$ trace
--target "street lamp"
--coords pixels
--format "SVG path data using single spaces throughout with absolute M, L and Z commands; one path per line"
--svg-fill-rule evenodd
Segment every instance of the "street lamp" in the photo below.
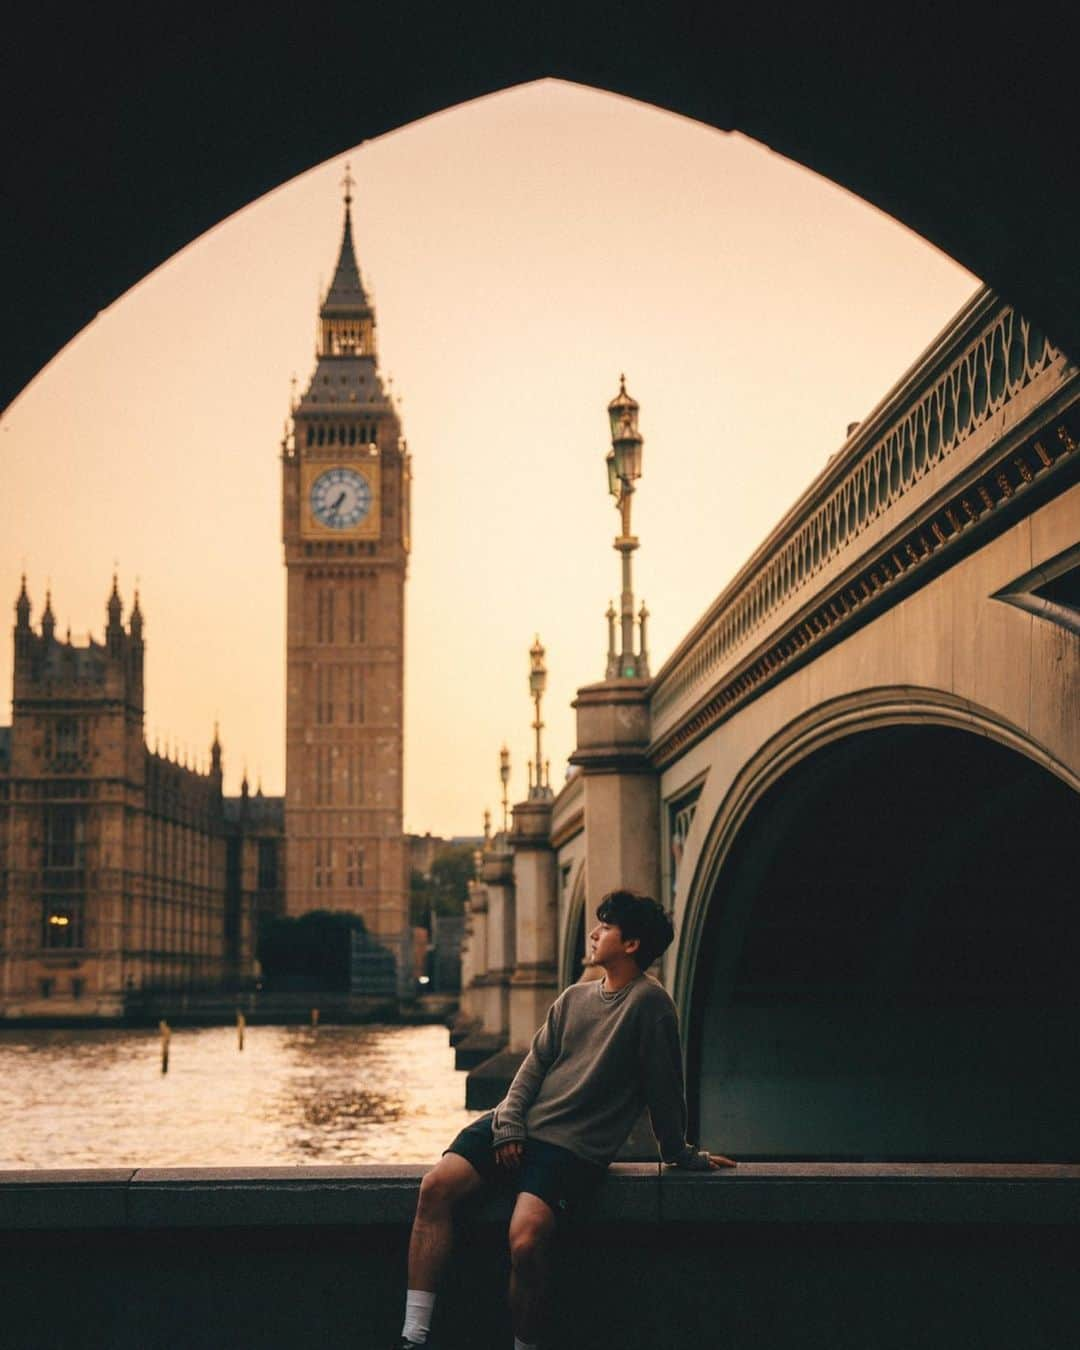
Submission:
M 502 787 L 502 831 L 505 836 L 508 830 L 508 785 L 510 774 L 510 756 L 508 748 L 504 743 L 500 751 L 500 760 L 499 775 Z
M 607 615 L 609 636 L 606 678 L 648 678 L 646 623 L 648 614 L 643 604 L 638 618 L 640 634 L 639 650 L 634 650 L 634 602 L 632 580 L 632 555 L 640 542 L 632 535 L 631 510 L 635 482 L 641 477 L 643 439 L 638 429 L 639 404 L 626 391 L 625 375 L 620 375 L 620 390 L 608 407 L 612 447 L 606 456 L 608 489 L 620 513 L 620 532 L 613 544 L 621 559 L 620 652 L 615 649 L 614 611 L 610 608 Z
M 530 649 L 529 691 L 534 703 L 535 714 L 532 726 L 535 734 L 535 776 L 533 770 L 533 763 L 529 764 L 529 798 L 545 798 L 551 796 L 549 777 L 542 756 L 542 730 L 544 726 L 541 716 L 541 703 L 547 680 L 547 671 L 544 663 L 545 651 L 537 635 Z

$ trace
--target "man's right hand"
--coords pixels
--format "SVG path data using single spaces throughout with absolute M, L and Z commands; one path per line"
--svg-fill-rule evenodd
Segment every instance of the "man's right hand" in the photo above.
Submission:
M 517 1139 L 499 1145 L 495 1150 L 495 1162 L 498 1167 L 507 1172 L 514 1172 L 520 1167 L 523 1157 L 523 1143 Z

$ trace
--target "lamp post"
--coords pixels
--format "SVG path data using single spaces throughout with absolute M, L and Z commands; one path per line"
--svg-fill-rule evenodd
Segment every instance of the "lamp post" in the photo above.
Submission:
M 508 785 L 510 774 L 510 757 L 508 747 L 504 744 L 500 751 L 500 760 L 499 775 L 502 787 L 502 831 L 505 836 L 508 830 Z
M 640 616 L 640 645 L 636 652 L 634 641 L 634 603 L 632 577 L 632 556 L 640 541 L 632 534 L 631 513 L 634 484 L 641 477 L 643 439 L 638 429 L 639 404 L 627 393 L 625 375 L 620 375 L 620 390 L 608 406 L 612 446 L 606 457 L 608 489 L 620 513 L 620 532 L 613 544 L 621 558 L 620 651 L 615 648 L 615 613 L 610 607 L 607 615 L 609 640 L 606 679 L 647 677 L 649 672 L 645 638 L 646 611 L 643 604 Z
M 529 766 L 529 798 L 545 798 L 552 795 L 542 756 L 542 732 L 544 725 L 541 716 L 541 703 L 547 680 L 547 671 L 544 663 L 545 651 L 537 635 L 530 650 L 529 690 L 534 703 L 535 716 L 532 726 L 535 734 L 535 776 L 533 772 L 533 762 Z

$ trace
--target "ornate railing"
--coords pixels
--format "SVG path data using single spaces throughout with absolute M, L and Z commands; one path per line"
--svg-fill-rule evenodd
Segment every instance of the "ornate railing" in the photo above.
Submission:
M 660 728 L 674 707 L 700 688 L 701 695 L 747 640 L 847 550 L 853 550 L 860 536 L 1033 382 L 1047 379 L 1047 393 L 1060 384 L 1067 360 L 1039 329 L 985 289 L 975 298 L 853 436 L 655 678 L 652 704 L 654 727 Z M 893 566 L 886 561 L 881 567 L 885 582 L 893 579 Z M 967 521 L 962 516 L 943 528 L 959 531 Z M 963 506 L 969 521 L 980 513 L 965 501 Z M 908 560 L 898 555 L 894 567 L 902 572 Z M 1040 468 L 1038 456 L 1033 469 L 1023 468 L 1021 478 Z M 1045 467 L 1053 461 L 1040 451 Z

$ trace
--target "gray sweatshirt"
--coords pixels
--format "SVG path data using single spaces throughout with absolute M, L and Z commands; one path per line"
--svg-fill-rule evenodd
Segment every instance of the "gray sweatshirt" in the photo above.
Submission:
M 494 1146 L 531 1137 L 564 1147 L 582 1159 L 607 1166 L 625 1140 L 644 1106 L 648 1108 L 664 1161 L 695 1165 L 685 1138 L 687 1121 L 681 1056 L 675 1006 L 662 984 L 643 974 L 613 994 L 605 994 L 601 979 L 570 985 L 553 1003 L 506 1095 L 493 1114 Z

